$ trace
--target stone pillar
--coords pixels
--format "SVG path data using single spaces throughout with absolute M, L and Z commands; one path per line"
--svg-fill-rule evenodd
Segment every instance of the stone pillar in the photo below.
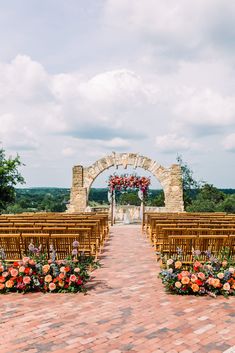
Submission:
M 183 194 L 182 187 L 182 175 L 181 168 L 178 164 L 173 164 L 170 169 L 170 173 L 169 175 L 168 182 L 164 190 L 165 194 L 165 208 L 166 212 L 183 212 L 184 210 Z
M 68 206 L 67 211 L 69 213 L 80 212 L 84 212 L 87 206 L 87 188 L 82 186 L 84 185 L 83 180 L 83 166 L 79 165 L 73 167 L 73 173 L 72 186 L 70 194 L 70 202 Z

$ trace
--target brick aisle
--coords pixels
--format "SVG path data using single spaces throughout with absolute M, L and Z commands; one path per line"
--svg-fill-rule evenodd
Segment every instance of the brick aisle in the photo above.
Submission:
M 17 294 L 1 296 L 0 315 L 0 330 L 1 334 L 0 353 L 35 352 L 65 352 L 108 353 L 133 352 L 143 353 L 162 352 L 175 353 L 179 352 L 186 353 L 194 352 L 205 353 L 235 352 L 235 298 L 226 299 L 222 298 L 215 298 L 179 297 L 166 294 L 157 276 L 158 266 L 152 249 L 141 234 L 139 226 L 115 226 L 112 231 L 110 239 L 104 250 L 101 262 L 103 267 L 93 272 L 94 277 L 91 289 L 87 295 L 79 294 L 33 294 L 21 295 Z

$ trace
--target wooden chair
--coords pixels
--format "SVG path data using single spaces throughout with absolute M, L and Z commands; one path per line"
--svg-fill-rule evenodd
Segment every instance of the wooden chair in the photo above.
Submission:
M 2 249 L 4 251 L 6 258 L 7 261 L 14 261 L 21 260 L 22 258 L 21 245 L 20 234 L 12 234 L 8 233 L 6 234 L 0 234 L 0 249 Z

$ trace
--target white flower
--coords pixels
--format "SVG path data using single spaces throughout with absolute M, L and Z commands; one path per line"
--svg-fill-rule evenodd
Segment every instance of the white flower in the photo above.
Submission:
M 229 272 L 233 274 L 235 271 L 235 269 L 233 267 L 229 267 Z
M 174 260 L 173 262 L 173 259 L 169 259 L 168 258 L 167 263 L 168 266 L 173 264 Z

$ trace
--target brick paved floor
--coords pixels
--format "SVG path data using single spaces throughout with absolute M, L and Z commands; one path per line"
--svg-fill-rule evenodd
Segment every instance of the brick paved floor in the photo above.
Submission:
M 110 239 L 105 247 L 101 261 L 103 267 L 93 272 L 93 278 L 88 295 L 78 294 L 29 294 L 25 295 L 15 294 L 1 296 L 0 315 L 0 330 L 1 334 L 0 347 L 0 353 L 35 352 L 105 353 L 136 352 L 143 353 L 162 352 L 175 353 L 179 352 L 184 353 L 196 352 L 203 353 L 235 352 L 235 298 L 215 298 L 179 297 L 166 294 L 157 275 L 159 269 L 152 249 L 146 240 L 141 234 L 139 226 L 115 226 L 112 230 Z

